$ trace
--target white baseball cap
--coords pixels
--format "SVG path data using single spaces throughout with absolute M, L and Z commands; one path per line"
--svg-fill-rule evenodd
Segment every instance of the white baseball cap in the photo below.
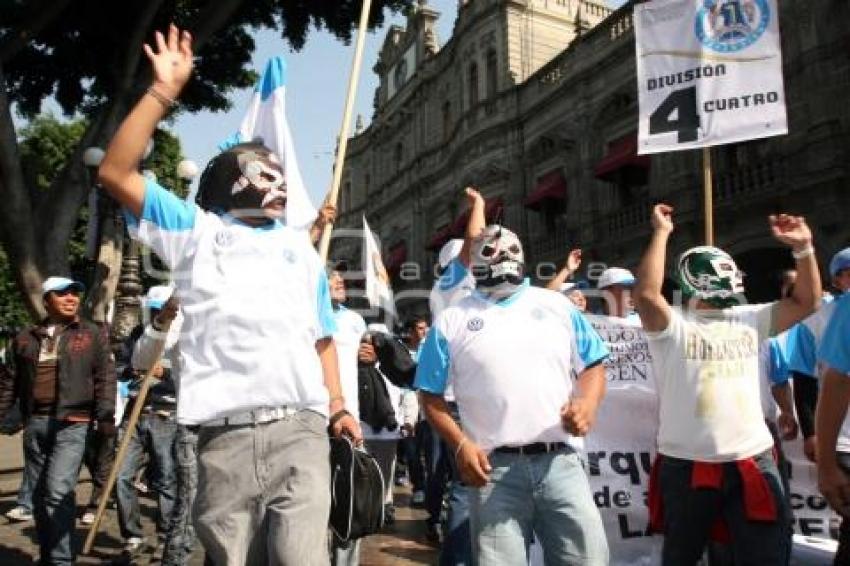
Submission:
M 441 269 L 445 269 L 452 260 L 459 255 L 464 243 L 464 239 L 452 239 L 442 246 L 438 255 L 438 262 Z
M 174 290 L 172 286 L 152 286 L 147 293 L 144 302 L 144 307 L 150 309 L 161 309 L 171 296 Z
M 85 286 L 80 282 L 64 277 L 52 276 L 45 280 L 42 285 L 42 294 L 44 295 L 50 292 L 63 291 L 73 287 L 81 293 L 85 291 Z
M 605 270 L 600 276 L 597 283 L 597 289 L 604 289 L 613 285 L 620 285 L 629 287 L 634 285 L 636 281 L 634 276 L 631 271 L 623 268 L 613 267 Z

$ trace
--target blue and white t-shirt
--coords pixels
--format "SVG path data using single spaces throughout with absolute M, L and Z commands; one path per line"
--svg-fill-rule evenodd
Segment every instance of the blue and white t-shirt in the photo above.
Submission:
M 456 257 L 451 260 L 442 274 L 434 284 L 429 297 L 429 304 L 432 320 L 436 319 L 443 310 L 458 303 L 473 292 L 475 288 L 475 280 L 470 270 Z
M 363 317 L 359 314 L 340 305 L 333 313 L 337 329 L 333 336 L 337 352 L 341 387 L 345 402 L 345 407 L 354 418 L 359 420 L 359 409 L 358 352 L 361 339 L 367 328 Z
M 850 293 L 845 293 L 831 304 L 835 308 L 821 340 L 817 355 L 819 364 L 833 369 L 843 374 L 850 380 Z M 837 451 L 842 452 L 850 452 L 850 414 L 847 414 L 842 424 L 837 443 Z
M 476 292 L 443 311 L 429 332 L 421 352 L 415 382 L 416 389 L 443 396 L 450 377 L 466 434 L 484 450 L 505 446 L 542 442 L 564 441 L 578 447 L 582 445 L 581 439 L 572 437 L 561 427 L 560 408 L 569 400 L 573 387 L 571 375 L 604 360 L 608 354 L 603 342 L 587 321 L 565 296 L 547 290 L 530 287 L 527 280 L 518 291 L 502 301 L 494 302 Z
M 276 222 L 254 228 L 227 216 L 220 217 L 185 202 L 148 179 L 141 219 L 127 215 L 131 234 L 154 251 L 170 269 L 184 317 L 180 346 L 181 365 L 178 422 L 185 424 L 196 424 L 257 408 L 286 406 L 311 409 L 327 415 L 328 395 L 315 342 L 335 333 L 327 279 L 319 257 L 305 234 Z
M 813 377 L 818 376 L 817 363 L 817 357 L 818 345 L 834 310 L 835 305 L 829 294 L 818 310 L 790 328 L 787 332 L 786 354 L 790 370 L 799 373 Z

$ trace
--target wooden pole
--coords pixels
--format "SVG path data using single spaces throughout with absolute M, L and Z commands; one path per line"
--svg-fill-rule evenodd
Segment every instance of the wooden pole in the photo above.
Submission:
M 355 44 L 355 49 L 342 122 L 339 135 L 339 145 L 336 153 L 333 171 L 333 181 L 326 202 L 334 206 L 337 204 L 344 160 L 347 148 L 348 134 L 359 77 L 366 32 L 370 10 L 371 0 L 363 0 L 357 37 Z M 327 259 L 333 225 L 329 223 L 324 226 L 319 248 L 320 255 L 323 262 Z
M 153 376 L 154 369 L 162 357 L 165 346 L 165 338 L 156 345 L 154 363 L 146 372 L 139 391 L 134 402 L 132 410 L 127 420 L 126 430 L 122 438 L 111 470 L 99 501 L 94 521 L 89 529 L 82 552 L 85 556 L 90 552 L 112 490 L 115 484 L 119 470 L 124 459 L 131 439 L 135 432 L 135 428 L 146 398 Z M 168 326 L 161 331 L 167 335 Z
M 711 160 L 711 148 L 706 146 L 702 149 L 703 161 L 703 185 L 704 207 L 705 235 L 705 245 L 714 246 L 713 208 L 713 186 Z

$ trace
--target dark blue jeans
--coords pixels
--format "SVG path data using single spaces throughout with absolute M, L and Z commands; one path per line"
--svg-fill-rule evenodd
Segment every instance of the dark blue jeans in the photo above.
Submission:
M 35 474 L 31 479 L 35 486 L 33 497 L 35 522 L 40 551 L 40 563 L 54 565 L 70 565 L 75 560 L 71 541 L 75 519 L 75 490 L 84 453 L 89 423 L 70 423 L 47 417 L 32 417 L 27 424 L 24 438 L 28 474 Z
M 439 560 L 440 566 L 472 566 L 472 545 L 469 518 L 469 503 L 470 489 L 462 482 L 454 455 L 451 451 L 447 450 L 446 458 L 450 465 L 451 471 L 451 484 L 449 496 L 449 513 Z
M 691 488 L 693 461 L 665 456 L 661 462 L 659 481 L 664 509 L 664 533 L 663 564 L 667 566 L 689 566 L 697 563 L 708 543 L 712 525 L 719 516 L 724 519 L 731 535 L 731 547 L 734 563 L 738 566 L 759 566 L 785 563 L 788 551 L 787 527 L 790 515 L 779 472 L 771 450 L 753 457 L 772 492 L 777 512 L 777 520 L 771 522 L 751 521 L 746 517 L 741 477 L 735 462 L 724 464 L 722 485 L 719 489 Z
M 198 476 L 197 463 L 197 430 L 193 427 L 182 426 L 178 425 L 176 437 L 175 452 L 177 467 L 177 491 L 176 500 L 173 508 L 172 523 L 166 538 L 162 561 L 163 566 L 180 566 L 187 564 L 194 548 L 196 536 L 192 522 L 191 511 L 197 489 Z
M 176 496 L 176 477 L 174 451 L 177 427 L 175 421 L 153 414 L 142 414 L 138 421 L 133 436 L 129 442 L 125 458 L 122 463 L 117 482 L 117 496 L 119 525 L 122 537 L 143 537 L 143 533 L 139 503 L 134 484 L 135 475 L 141 467 L 143 453 L 148 453 L 148 475 L 151 479 L 151 488 L 157 493 L 158 501 L 157 530 L 163 537 L 170 531 L 173 508 Z

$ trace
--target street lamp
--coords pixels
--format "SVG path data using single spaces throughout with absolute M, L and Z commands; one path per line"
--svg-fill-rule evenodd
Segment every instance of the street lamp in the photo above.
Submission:
M 98 243 L 98 224 L 99 220 L 98 207 L 98 203 L 99 199 L 98 194 L 96 176 L 96 170 L 100 165 L 104 157 L 105 153 L 101 148 L 94 146 L 87 148 L 83 154 L 83 162 L 86 167 L 89 174 L 89 183 L 91 190 L 89 191 L 87 204 L 89 217 L 86 234 L 86 255 L 88 259 L 92 260 L 96 258 Z
M 186 196 L 186 200 L 189 201 L 193 200 L 192 196 L 191 185 L 192 181 L 199 173 L 199 167 L 193 160 L 184 159 L 179 162 L 177 166 L 177 175 L 184 183 L 183 187 L 185 190 Z

